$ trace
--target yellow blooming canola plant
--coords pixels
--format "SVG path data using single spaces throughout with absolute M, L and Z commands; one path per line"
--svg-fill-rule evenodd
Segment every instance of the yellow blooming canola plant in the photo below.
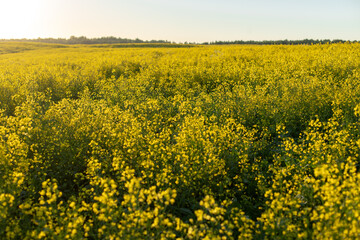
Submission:
M 0 239 L 360 239 L 360 43 L 284 46 L 211 46 L 141 45 L 62 45 L 1 42 L 0 47 Z

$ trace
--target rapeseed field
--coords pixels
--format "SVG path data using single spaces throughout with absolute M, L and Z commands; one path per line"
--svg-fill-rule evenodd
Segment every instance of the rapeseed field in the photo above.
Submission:
M 130 47 L 106 45 L 62 45 L 1 42 L 0 47 L 0 239 L 360 239 L 360 43 L 286 46 L 282 45 L 254 46 L 205 46 L 143 45 L 134 44 Z

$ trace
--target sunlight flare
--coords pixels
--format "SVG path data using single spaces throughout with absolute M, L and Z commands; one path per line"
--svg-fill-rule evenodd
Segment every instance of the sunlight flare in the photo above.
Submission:
M 41 24 L 42 17 L 45 10 L 45 0 L 34 0 L 30 1 L 26 0 L 3 0 L 0 4 L 0 36 L 6 38 L 21 38 L 31 36 L 36 36 L 38 29 Z

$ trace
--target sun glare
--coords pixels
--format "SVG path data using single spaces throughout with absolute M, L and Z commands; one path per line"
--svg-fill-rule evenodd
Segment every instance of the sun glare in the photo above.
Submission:
M 44 8 L 44 0 L 2 0 L 0 3 L 0 38 L 18 38 L 33 37 L 38 34 L 38 29 L 41 25 L 41 18 Z

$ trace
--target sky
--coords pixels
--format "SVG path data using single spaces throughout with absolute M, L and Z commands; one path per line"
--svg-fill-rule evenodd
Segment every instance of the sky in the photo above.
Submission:
M 19 38 L 68 38 L 72 36 L 85 36 L 91 38 L 107 36 L 147 40 L 165 40 L 177 42 L 199 42 L 245 40 L 274 40 L 327 39 L 360 40 L 360 0 L 199 0 L 59 0 L 0 0 L 0 39 Z

